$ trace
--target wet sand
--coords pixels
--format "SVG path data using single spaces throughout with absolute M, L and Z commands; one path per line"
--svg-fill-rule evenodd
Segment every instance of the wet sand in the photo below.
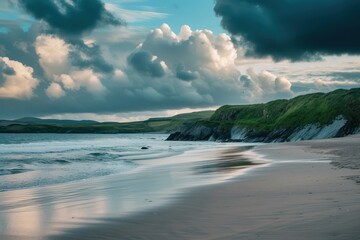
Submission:
M 121 219 L 107 219 L 104 223 L 90 224 L 85 227 L 71 230 L 63 234 L 48 237 L 52 240 L 73 239 L 85 240 L 98 239 L 157 239 L 225 239 L 312 239 L 316 240 L 343 239 L 358 239 L 360 235 L 360 185 L 355 182 L 359 179 L 360 147 L 360 136 L 353 136 L 344 138 L 293 143 L 269 144 L 256 147 L 254 151 L 274 160 L 272 164 L 252 170 L 246 174 L 221 184 L 195 188 L 189 193 L 178 195 L 173 203 L 164 207 L 156 208 L 141 214 Z

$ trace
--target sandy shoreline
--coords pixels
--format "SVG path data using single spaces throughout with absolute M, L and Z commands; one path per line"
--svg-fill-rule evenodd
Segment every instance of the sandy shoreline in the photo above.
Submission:
M 266 156 L 271 159 L 280 159 L 280 161 L 263 168 L 259 168 L 226 183 L 196 188 L 190 193 L 179 196 L 174 204 L 124 219 L 110 219 L 105 223 L 90 225 L 84 228 L 71 230 L 65 234 L 50 237 L 49 239 L 186 239 L 339 239 L 357 239 L 360 235 L 360 185 L 355 183 L 359 179 L 360 140 L 358 136 L 344 138 L 296 143 L 270 144 L 257 147 L 255 151 Z M 313 162 L 307 160 L 314 158 L 320 160 Z M 330 159 L 333 163 L 329 164 Z

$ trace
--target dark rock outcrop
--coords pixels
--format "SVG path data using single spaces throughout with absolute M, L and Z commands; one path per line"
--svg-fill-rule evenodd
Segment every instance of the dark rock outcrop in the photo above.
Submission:
M 214 129 L 208 127 L 195 124 L 181 130 L 171 134 L 168 138 L 167 140 L 175 140 L 173 141 L 180 140 L 189 141 L 208 140 L 214 133 Z

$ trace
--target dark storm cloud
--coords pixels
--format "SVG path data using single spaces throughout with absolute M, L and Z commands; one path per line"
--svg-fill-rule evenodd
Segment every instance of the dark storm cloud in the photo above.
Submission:
M 10 32 L 0 32 L 0 56 L 4 57 L 8 57 L 9 59 L 18 61 L 24 64 L 33 68 L 35 75 L 42 75 L 43 72 L 39 64 L 39 60 L 34 47 L 34 43 L 36 38 L 41 30 L 39 24 L 34 24 L 28 31 L 24 31 L 23 29 L 18 26 L 14 26 L 8 30 Z
M 188 81 L 195 80 L 197 78 L 197 74 L 194 72 L 190 71 L 186 71 L 184 67 L 184 66 L 181 65 L 177 67 L 176 72 L 176 77 L 181 80 Z
M 333 77 L 334 79 L 339 80 L 352 80 L 360 82 L 360 71 L 355 71 L 351 72 L 338 72 L 328 73 L 328 75 Z
M 2 61 L 0 61 L 0 74 L 13 75 L 15 75 L 15 70 L 12 68 L 8 66 Z
M 12 68 L 8 66 L 0 59 L 0 86 L 2 85 L 5 80 L 5 75 L 15 75 L 15 70 Z
M 96 26 L 100 24 L 120 25 L 124 23 L 117 19 L 109 12 L 105 8 L 104 3 L 100 0 L 69 0 L 71 1 L 63 0 L 18 0 L 20 4 L 25 10 L 36 18 L 36 19 L 45 21 L 53 29 L 65 34 L 72 35 L 77 35 L 87 31 L 93 30 Z
M 260 56 L 272 56 L 275 60 L 286 59 L 297 60 L 305 58 L 311 58 L 315 55 L 320 54 L 360 54 L 360 1 L 354 0 L 255 0 L 216 0 L 216 4 L 214 8 L 216 14 L 222 18 L 222 26 L 231 33 L 235 35 L 241 35 L 250 47 L 248 54 Z
M 145 76 L 156 77 L 160 77 L 164 76 L 165 73 L 163 68 L 158 60 L 153 60 L 153 56 L 150 52 L 146 51 L 140 51 L 138 52 L 132 53 L 128 58 L 127 60 L 130 65 L 138 72 Z
M 91 46 L 86 45 L 82 40 L 76 40 L 72 39 L 67 42 L 70 44 L 74 47 L 74 51 L 70 51 L 70 58 L 73 65 L 82 69 L 86 68 L 90 68 L 97 72 L 106 73 L 111 73 L 114 71 L 114 67 L 106 61 L 102 55 L 102 53 L 101 49 L 99 45 L 94 44 Z M 85 56 L 85 58 L 84 59 L 81 55 Z
M 252 82 L 250 78 L 248 77 L 250 76 L 245 75 L 241 75 L 239 79 L 240 79 L 241 82 L 245 88 L 249 88 L 252 87 Z
M 192 99 L 182 98 L 177 101 L 173 99 L 169 99 L 168 101 L 157 101 L 146 98 L 140 95 L 130 96 L 126 94 L 127 91 L 121 88 L 114 86 L 114 90 L 107 95 L 105 101 L 97 101 L 90 95 L 85 92 L 87 90 L 81 90 L 78 92 L 68 92 L 66 97 L 49 101 L 46 96 L 44 92 L 39 92 L 37 96 L 28 101 L 21 101 L 10 99 L 0 99 L 0 109 L 6 109 L 6 111 L 0 111 L 0 119 L 14 119 L 26 116 L 41 116 L 53 114 L 74 113 L 89 113 L 89 112 L 101 114 L 117 113 L 139 111 L 156 111 L 182 108 L 185 106 L 191 108 L 208 107 L 208 102 L 194 102 Z

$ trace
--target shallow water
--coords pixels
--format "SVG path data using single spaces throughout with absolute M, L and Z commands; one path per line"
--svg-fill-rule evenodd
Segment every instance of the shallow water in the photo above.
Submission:
M 0 191 L 38 187 L 81 180 L 90 178 L 115 174 L 124 174 L 134 170 L 142 165 L 136 162 L 136 160 L 145 160 L 181 154 L 185 151 L 196 148 L 193 143 L 181 143 L 167 142 L 163 141 L 166 136 L 157 134 L 135 135 L 95 135 L 87 134 L 85 135 L 73 134 L 0 134 Z M 142 151 L 141 147 L 148 147 L 150 148 Z
M 192 187 L 220 182 L 240 174 L 249 160 L 257 160 L 260 156 L 251 155 L 244 147 L 250 144 L 202 142 L 165 142 L 166 135 L 158 134 L 87 135 L 71 134 L 62 135 L 50 134 L 1 134 L 0 139 L 0 206 L 0 239 L 31 239 L 45 239 L 51 235 L 65 232 L 71 228 L 79 227 L 85 224 L 103 221 L 108 218 L 117 218 L 158 207 L 170 202 L 177 195 Z M 234 164 L 234 161 L 244 161 L 244 164 Z M 149 147 L 142 151 L 141 147 Z

